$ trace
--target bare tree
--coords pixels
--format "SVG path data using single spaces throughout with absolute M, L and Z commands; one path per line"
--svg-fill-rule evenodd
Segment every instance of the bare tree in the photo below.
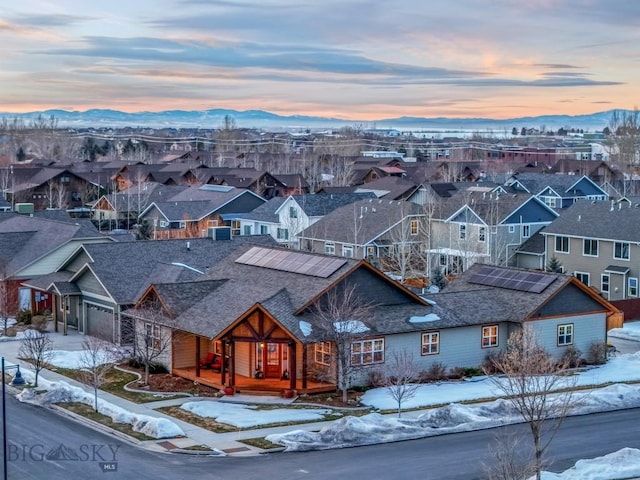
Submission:
M 34 387 L 38 387 L 38 379 L 40 371 L 47 366 L 51 358 L 53 350 L 53 342 L 47 333 L 36 331 L 38 330 L 26 330 L 25 335 L 21 341 L 18 353 L 20 358 L 28 361 L 33 365 L 35 376 Z
M 54 209 L 52 208 L 61 209 L 66 208 L 67 204 L 67 188 L 60 182 L 51 180 L 47 182 L 47 186 L 49 203 L 49 208 Z
M 509 336 L 506 350 L 503 354 L 492 360 L 492 367 L 503 375 L 489 377 L 499 391 L 503 393 L 528 426 L 532 437 L 534 449 L 534 463 L 537 480 L 539 480 L 543 466 L 544 454 L 563 420 L 574 406 L 572 393 L 577 377 L 562 375 L 570 365 L 570 358 L 557 360 L 539 345 L 534 331 L 529 326 L 524 326 Z M 491 372 L 485 368 L 485 372 L 488 376 Z
M 131 339 L 134 351 L 133 355 L 144 368 L 144 385 L 148 385 L 150 370 L 156 363 L 160 363 L 170 353 L 173 342 L 173 320 L 167 315 L 158 302 L 149 301 L 144 306 L 135 309 L 135 313 L 125 314 L 132 320 L 123 325 L 123 336 Z
M 484 468 L 488 480 L 529 480 L 535 473 L 535 467 L 532 461 L 527 459 L 522 444 L 524 437 L 518 426 L 514 428 L 519 429 L 515 431 L 504 429 L 498 429 L 494 444 L 491 449 L 491 463 L 485 463 Z
M 338 387 L 342 393 L 342 400 L 346 403 L 348 399 L 348 390 L 351 385 L 355 375 L 362 368 L 360 363 L 352 361 L 352 344 L 365 338 L 369 330 L 364 321 L 370 316 L 373 305 L 366 303 L 358 296 L 355 285 L 341 285 L 331 290 L 315 304 L 315 313 L 321 324 L 326 340 L 332 342 L 336 349 L 335 356 L 337 370 L 336 374 Z
M 638 154 L 640 147 L 640 112 L 636 106 L 632 112 L 615 110 L 609 122 L 609 128 L 611 132 L 610 142 L 615 149 L 615 152 L 622 167 L 626 174 L 627 180 L 624 181 L 623 188 L 623 195 L 636 195 L 635 189 L 629 189 L 629 184 L 636 185 L 633 181 L 635 169 L 639 161 Z
M 393 352 L 390 359 L 385 359 L 385 365 L 380 374 L 379 381 L 381 386 L 385 387 L 397 404 L 397 414 L 400 419 L 403 402 L 412 398 L 415 396 L 419 387 L 420 368 L 413 354 L 405 350 Z
M 123 357 L 121 351 L 113 344 L 104 340 L 94 337 L 88 336 L 82 343 L 83 349 L 80 360 L 82 382 L 92 387 L 94 392 L 94 410 L 98 412 L 98 389 L 106 382 L 106 376 L 113 367 L 113 364 Z

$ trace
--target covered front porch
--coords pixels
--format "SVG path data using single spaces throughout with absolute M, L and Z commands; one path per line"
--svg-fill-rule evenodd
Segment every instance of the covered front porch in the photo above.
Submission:
M 309 356 L 313 357 L 314 344 L 303 344 L 259 306 L 258 306 L 214 338 L 210 338 L 186 332 L 175 332 L 172 344 L 171 360 L 172 373 L 214 388 L 232 387 L 237 391 L 245 393 L 254 392 L 280 394 L 286 391 L 294 391 L 298 393 L 315 393 L 336 391 L 335 379 L 328 375 L 311 374 L 309 367 Z

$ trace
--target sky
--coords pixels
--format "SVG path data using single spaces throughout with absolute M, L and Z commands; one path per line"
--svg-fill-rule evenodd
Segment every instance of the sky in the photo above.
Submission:
M 640 80 L 640 2 L 627 0 L 397 0 L 390 2 L 375 0 L 112 0 L 106 2 L 67 0 L 1 0 L 0 25 L 0 111 L 19 113 L 55 108 L 83 111 L 94 108 L 109 108 L 128 112 L 225 108 L 240 110 L 260 109 L 283 115 L 313 115 L 365 121 L 403 116 L 511 118 L 552 114 L 584 114 L 637 105 Z

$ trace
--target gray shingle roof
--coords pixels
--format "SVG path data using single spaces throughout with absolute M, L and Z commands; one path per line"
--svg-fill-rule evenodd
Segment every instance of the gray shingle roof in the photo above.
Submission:
M 636 242 L 640 242 L 640 207 L 630 206 L 623 204 L 617 204 L 613 205 L 607 201 L 592 202 L 587 200 L 580 200 L 562 211 L 560 216 L 544 229 L 544 234 L 562 235 Z
M 551 187 L 554 191 L 560 195 L 568 193 L 569 188 L 582 178 L 574 175 L 535 173 L 517 173 L 514 177 L 534 195 L 541 193 L 546 187 Z
M 324 216 L 341 207 L 366 199 L 374 199 L 377 197 L 372 193 L 344 193 L 342 194 L 320 194 L 298 195 L 292 196 L 295 200 L 309 217 L 315 217 Z
M 334 241 L 359 245 L 363 245 L 374 240 L 391 227 L 399 222 L 408 215 L 420 215 L 421 207 L 409 202 L 371 199 L 358 202 L 338 208 L 306 229 L 299 235 L 300 239 L 305 238 Z
M 376 191 L 389 192 L 383 195 L 379 195 L 379 198 L 383 198 L 389 200 L 397 200 L 404 199 L 419 187 L 413 182 L 397 176 L 386 176 L 370 182 L 368 182 L 358 186 L 356 192 Z
M 242 214 L 242 218 L 257 221 L 273 223 L 279 223 L 279 216 L 274 213 L 282 204 L 286 199 L 286 197 L 275 197 L 270 199 L 253 210 Z
M 139 294 L 153 282 L 165 283 L 169 281 L 192 281 L 198 274 L 193 269 L 204 272 L 245 244 L 274 245 L 274 241 L 269 235 L 264 236 L 236 237 L 229 241 L 215 241 L 210 238 L 196 238 L 187 240 L 191 249 L 186 248 L 187 239 L 126 242 L 118 242 L 103 244 L 88 244 L 83 247 L 93 260 L 91 268 L 117 303 L 126 305 L 135 303 Z

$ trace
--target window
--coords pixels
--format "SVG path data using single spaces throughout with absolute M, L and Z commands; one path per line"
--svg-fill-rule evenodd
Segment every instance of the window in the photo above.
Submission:
M 522 228 L 522 235 L 524 238 L 528 238 L 530 235 L 530 225 L 523 225 Z
M 71 192 L 71 200 L 74 201 L 81 201 L 81 197 L 79 193 L 77 192 Z
M 417 235 L 418 233 L 418 220 L 414 220 L 416 219 L 410 221 L 410 231 L 411 235 Z
M 545 197 L 541 197 L 543 201 L 545 204 L 546 205 L 551 208 L 556 208 L 557 204 L 556 203 L 557 197 L 553 197 L 543 196 Z
M 422 346 L 421 353 L 424 357 L 424 355 L 431 355 L 439 353 L 439 332 L 428 332 L 422 334 Z
M 614 258 L 616 259 L 629 260 L 630 258 L 629 254 L 630 248 L 630 244 L 625 242 L 614 242 Z
M 508 232 L 512 234 L 513 233 L 515 233 L 515 226 L 513 225 L 509 225 L 508 230 Z
M 321 342 L 315 344 L 315 362 L 319 364 L 326 365 L 330 365 L 331 357 L 331 342 Z
M 466 237 L 466 225 L 464 224 L 460 224 L 459 227 L 459 239 L 464 240 Z
M 245 225 L 243 228 L 243 235 L 252 235 L 252 226 L 250 225 Z
M 569 239 L 568 237 L 560 236 L 556 236 L 555 239 L 555 252 L 564 253 L 569 253 Z
M 335 244 L 332 242 L 326 242 L 324 248 L 325 255 L 326 254 L 331 255 L 335 255 Z
M 628 296 L 631 297 L 637 297 L 638 295 L 638 278 L 636 277 L 630 277 L 628 280 Z
M 160 326 L 158 324 L 148 323 L 144 323 L 144 329 L 145 337 L 144 339 L 146 348 L 152 348 L 155 350 L 160 350 L 161 346 Z
M 610 292 L 610 278 L 609 274 L 602 274 L 601 277 L 601 292 L 606 293 Z
M 448 265 L 448 259 L 447 255 L 439 255 L 439 265 L 443 267 L 444 267 Z
M 296 207 L 292 206 L 290 207 L 289 208 L 289 217 L 292 218 L 298 218 L 298 211 Z
M 366 249 L 366 256 L 369 257 L 374 257 L 375 255 L 375 247 L 373 246 L 367 246 Z
M 179 224 L 178 225 L 180 229 L 185 229 L 186 227 L 186 221 L 181 221 L 177 223 Z
M 265 235 L 268 234 L 268 226 L 264 225 L 260 225 L 260 233 L 261 235 Z
M 353 258 L 354 253 L 354 249 L 353 246 L 349 245 L 344 245 L 342 248 L 342 256 L 345 257 L 349 258 Z
M 238 220 L 233 220 L 231 221 L 232 235 L 237 236 L 241 235 L 240 234 L 241 222 Z
M 61 176 L 60 179 L 60 183 L 65 184 L 69 184 L 70 182 L 70 177 L 68 176 Z
M 565 346 L 573 344 L 573 324 L 564 324 L 562 325 L 558 325 L 558 346 Z
M 486 240 L 486 227 L 479 227 L 478 236 L 479 241 L 481 242 L 485 242 Z
M 482 348 L 494 347 L 498 346 L 498 325 L 492 325 L 490 326 L 486 326 L 482 327 Z
M 169 222 L 164 220 L 160 220 L 159 222 L 159 226 L 162 228 L 166 228 L 169 227 Z
M 282 240 L 288 240 L 289 238 L 289 234 L 288 229 L 284 228 L 278 228 L 277 231 L 277 239 Z
M 598 255 L 598 240 L 590 239 L 584 239 L 583 242 L 583 255 L 586 256 L 592 256 L 597 257 Z
M 351 343 L 351 359 L 352 365 L 366 365 L 378 363 L 382 363 L 384 360 L 384 339 L 375 339 L 371 340 L 367 340 Z
M 581 272 L 575 272 L 574 274 L 576 278 L 582 282 L 586 285 L 589 285 L 590 279 L 590 275 L 589 273 Z
M 207 227 L 209 228 L 213 228 L 218 226 L 218 221 L 216 220 L 207 220 Z

